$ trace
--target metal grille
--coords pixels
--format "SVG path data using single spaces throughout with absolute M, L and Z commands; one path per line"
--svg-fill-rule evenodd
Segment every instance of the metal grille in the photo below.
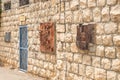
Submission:
M 27 69 L 27 57 L 28 51 L 27 50 L 28 46 L 27 33 L 27 27 L 20 27 L 20 69 L 26 71 Z
M 20 68 L 21 70 L 25 70 L 26 72 L 27 68 L 27 55 L 28 51 L 25 49 L 20 49 Z
M 27 35 L 27 28 L 25 27 L 21 28 L 20 29 L 21 32 L 20 37 L 20 47 L 27 48 L 27 37 L 26 39 Z

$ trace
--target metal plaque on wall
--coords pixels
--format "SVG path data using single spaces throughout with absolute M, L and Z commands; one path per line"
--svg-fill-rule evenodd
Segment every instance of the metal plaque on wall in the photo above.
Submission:
M 46 23 L 41 23 L 40 26 L 40 48 L 41 52 L 48 53 L 54 53 L 55 51 L 55 27 L 54 23 L 50 22 Z

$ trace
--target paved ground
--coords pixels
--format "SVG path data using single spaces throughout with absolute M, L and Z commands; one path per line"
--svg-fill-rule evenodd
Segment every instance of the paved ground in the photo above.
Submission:
M 45 80 L 35 76 L 33 76 L 27 73 L 22 72 L 17 70 L 12 70 L 8 68 L 4 67 L 0 67 L 0 80 Z

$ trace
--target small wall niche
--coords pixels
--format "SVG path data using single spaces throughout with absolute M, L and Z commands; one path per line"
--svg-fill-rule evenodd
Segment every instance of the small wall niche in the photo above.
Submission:
M 55 27 L 54 23 L 50 22 L 46 22 L 48 23 L 41 23 L 40 26 L 40 48 L 41 52 L 48 53 L 54 53 L 55 51 Z
M 11 1 L 4 3 L 4 10 L 10 10 L 11 8 Z
M 11 38 L 11 32 L 6 32 L 4 38 L 5 43 L 6 42 L 10 42 Z
M 79 26 L 77 26 L 77 31 L 76 44 L 78 48 L 84 50 L 88 50 L 89 48 L 89 43 L 95 44 L 93 43 L 95 42 L 94 33 L 95 33 L 94 30 L 95 25 L 94 24 L 90 24 L 86 25 L 79 24 Z

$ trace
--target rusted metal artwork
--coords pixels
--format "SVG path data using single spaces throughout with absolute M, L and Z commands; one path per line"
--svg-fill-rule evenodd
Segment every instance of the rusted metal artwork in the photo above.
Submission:
M 81 25 L 77 26 L 77 31 L 76 44 L 78 48 L 83 50 L 87 50 L 88 48 L 89 43 L 94 43 L 94 25 L 93 24 L 85 25 L 79 24 Z
M 46 23 L 41 23 L 40 26 L 40 48 L 41 52 L 48 53 L 53 53 L 55 50 L 55 28 L 54 23 L 50 22 Z

